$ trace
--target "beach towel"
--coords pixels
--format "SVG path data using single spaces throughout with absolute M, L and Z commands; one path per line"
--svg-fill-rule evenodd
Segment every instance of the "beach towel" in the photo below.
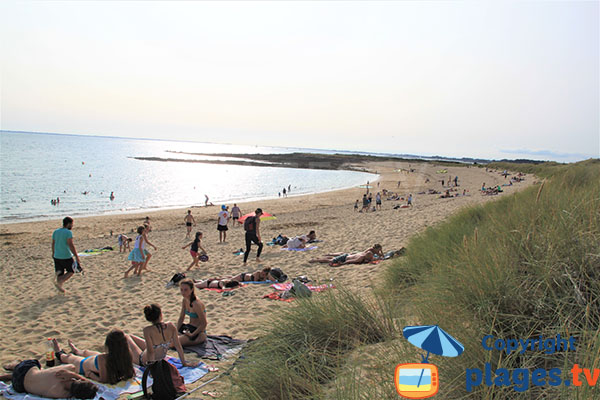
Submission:
M 336 287 L 332 284 L 325 284 L 317 286 L 311 285 L 306 285 L 311 291 L 316 292 L 321 292 L 323 291 L 331 288 L 335 288 Z M 293 287 L 293 283 L 277 283 L 270 286 L 274 288 L 275 289 L 281 291 L 285 291 L 290 289 Z
M 95 383 L 99 388 L 95 400 L 105 399 L 106 400 L 114 400 L 124 393 L 137 393 L 142 391 L 141 382 L 144 368 L 134 366 L 136 376 L 125 382 L 120 382 L 114 385 Z M 178 368 L 180 374 L 184 377 L 185 383 L 192 383 L 201 378 L 209 372 L 208 366 L 201 362 L 198 366 L 193 368 L 189 367 L 183 367 L 179 359 L 170 356 L 166 359 Z M 22 400 L 44 400 L 46 398 L 24 393 L 18 393 L 13 390 L 11 385 L 0 382 L 0 394 L 9 399 Z M 152 380 L 150 376 L 147 384 L 151 386 Z
M 278 300 L 287 302 L 291 302 L 295 299 L 293 297 L 289 298 L 282 298 L 281 295 L 284 292 L 274 292 L 264 296 L 262 297 L 274 300 Z
M 205 342 L 197 345 L 184 347 L 184 351 L 196 353 L 200 358 L 215 359 L 219 359 L 226 358 L 237 353 L 241 348 L 241 346 L 247 341 L 235 339 L 225 335 L 208 335 Z
M 371 262 L 367 263 L 361 263 L 364 264 L 377 264 L 381 262 L 383 260 L 379 259 L 373 259 Z M 330 264 L 332 263 L 328 264 L 332 267 L 338 267 L 344 265 L 352 265 L 350 264 L 344 264 L 336 263 Z M 361 265 L 359 264 L 352 264 L 355 265 Z
M 311 247 L 299 248 L 283 248 L 282 246 L 281 250 L 294 251 L 302 251 L 313 250 L 319 248 L 316 246 L 309 246 Z
M 268 299 L 284 301 L 289 302 L 293 301 L 296 297 L 282 297 L 282 294 L 289 290 L 294 286 L 293 283 L 278 283 L 270 286 L 279 291 L 277 292 L 273 292 L 262 297 Z M 320 292 L 332 288 L 336 287 L 332 284 L 324 284 L 319 286 L 309 285 L 305 285 L 309 289 L 314 292 Z
M 96 255 L 111 251 L 114 249 L 108 245 L 107 247 L 95 249 L 87 249 L 80 253 L 78 253 L 78 256 L 83 257 Z

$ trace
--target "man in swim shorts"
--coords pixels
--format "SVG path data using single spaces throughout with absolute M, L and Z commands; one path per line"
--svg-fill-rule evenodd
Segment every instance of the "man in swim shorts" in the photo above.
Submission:
M 230 218 L 229 213 L 227 210 L 227 206 L 222 204 L 221 209 L 221 210 L 218 215 L 218 222 L 217 229 L 219 232 L 219 243 L 224 243 L 226 240 L 226 233 L 228 229 L 228 223 Z
M 0 380 L 6 381 L 11 380 L 12 386 L 15 391 L 19 393 L 27 393 L 38 396 L 48 398 L 64 398 L 93 399 L 98 391 L 98 387 L 90 381 L 74 372 L 75 366 L 68 364 L 45 369 L 41 369 L 41 366 L 38 360 L 31 359 L 17 362 L 4 366 L 5 369 L 13 371 L 10 374 L 0 375 Z
M 196 224 L 194 218 L 191 214 L 191 210 L 189 210 L 188 209 L 187 214 L 184 218 L 184 221 L 187 229 L 186 238 L 189 238 L 192 228 L 193 224 L 195 226 Z
M 75 257 L 77 265 L 80 265 L 79 257 L 73 243 L 73 235 L 71 231 L 73 224 L 73 219 L 67 216 L 63 220 L 63 228 L 60 228 L 54 231 L 52 237 L 52 255 L 55 267 L 55 285 L 58 290 L 64 293 L 63 285 L 67 280 L 71 278 L 74 273 L 73 264 L 74 264 L 73 257 Z
M 241 215 L 241 211 L 239 207 L 234 202 L 234 205 L 231 211 L 231 216 L 233 220 L 233 225 L 235 228 L 236 223 L 239 219 Z

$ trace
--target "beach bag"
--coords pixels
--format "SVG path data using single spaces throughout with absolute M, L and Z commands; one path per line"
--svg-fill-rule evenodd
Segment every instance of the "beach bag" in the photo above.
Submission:
M 173 400 L 182 394 L 186 393 L 186 388 L 184 383 L 184 379 L 179 373 L 176 367 L 167 361 L 163 359 L 148 365 L 143 373 L 142 382 L 142 387 L 144 395 L 144 398 L 156 400 Z M 148 393 L 147 383 L 148 375 L 151 375 L 153 379 L 152 388 L 152 393 Z
M 294 285 L 292 289 L 295 296 L 299 298 L 307 297 L 311 297 L 312 293 L 308 287 L 304 284 L 298 280 L 294 280 L 292 285 Z
M 174 286 L 175 286 L 182 280 L 186 278 L 185 274 L 181 273 L 178 273 L 174 274 L 170 281 L 167 283 L 166 287 L 168 288 Z
M 255 231 L 256 229 L 256 225 L 255 216 L 251 216 L 247 218 L 246 218 L 244 222 L 244 230 L 247 231 Z
M 270 272 L 271 276 L 277 280 L 277 282 L 282 283 L 286 281 L 288 277 L 283 272 L 280 268 L 272 268 Z

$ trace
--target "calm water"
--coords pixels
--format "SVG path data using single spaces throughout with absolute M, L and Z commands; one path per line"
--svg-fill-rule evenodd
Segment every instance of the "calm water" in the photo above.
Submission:
M 130 157 L 199 158 L 194 156 L 170 153 L 166 151 L 179 151 L 204 153 L 286 153 L 300 150 L 295 148 L 278 148 L 162 141 L 66 135 L 0 132 L 0 223 L 63 217 L 67 215 L 99 215 L 107 213 L 119 213 L 149 209 L 183 207 L 204 204 L 205 193 L 214 204 L 276 197 L 283 187 L 292 186 L 291 195 L 319 192 L 355 186 L 375 179 L 375 175 L 357 172 L 224 165 L 136 160 Z M 49 200 L 57 197 L 61 200 L 59 206 L 53 206 Z M 112 202 L 109 198 L 111 191 L 116 195 Z

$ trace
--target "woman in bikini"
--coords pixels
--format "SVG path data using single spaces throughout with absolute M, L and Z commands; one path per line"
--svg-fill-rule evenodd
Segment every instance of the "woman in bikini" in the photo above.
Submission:
M 315 263 L 327 263 L 331 266 L 337 266 L 347 264 L 357 264 L 368 263 L 372 261 L 376 255 L 382 258 L 384 257 L 381 244 L 375 244 L 374 246 L 361 252 L 351 254 L 345 253 L 335 253 L 327 254 L 321 258 L 312 259 L 308 262 Z
M 256 271 L 252 273 L 242 273 L 231 278 L 232 281 L 242 282 L 255 281 L 276 280 L 270 274 L 271 270 L 270 266 L 263 269 Z
M 135 374 L 126 336 L 122 330 L 114 329 L 107 336 L 105 342 L 106 354 L 88 350 L 79 350 L 69 339 L 68 343 L 72 350 L 72 354 L 67 354 L 62 351 L 55 338 L 53 341 L 54 349 L 58 359 L 62 364 L 73 364 L 79 374 L 102 383 L 117 384 L 119 381 L 131 379 Z
M 169 322 L 163 322 L 163 317 L 161 309 L 157 304 L 152 304 L 144 307 L 145 319 L 153 324 L 144 328 L 143 331 L 144 339 L 134 335 L 126 335 L 128 342 L 130 352 L 135 363 L 141 366 L 145 366 L 149 363 L 163 359 L 167 354 L 168 348 L 175 348 L 183 365 L 190 367 L 195 367 L 198 363 L 186 362 L 183 350 L 178 336 L 177 329 L 173 323 Z
M 195 289 L 194 281 L 190 279 L 185 279 L 180 282 L 180 292 L 183 298 L 180 316 L 177 323 L 177 329 L 180 334 L 179 341 L 183 347 L 199 344 L 204 342 L 207 338 L 206 331 L 207 323 L 205 306 L 195 295 L 194 289 Z M 189 323 L 184 324 L 185 316 L 189 316 Z
M 256 271 L 252 273 L 242 273 L 233 277 L 215 278 L 194 282 L 194 286 L 199 289 L 213 288 L 218 289 L 234 288 L 239 287 L 241 282 L 262 281 L 269 280 L 276 281 L 277 277 L 273 276 L 271 272 L 271 268 L 268 267 L 261 270 Z

